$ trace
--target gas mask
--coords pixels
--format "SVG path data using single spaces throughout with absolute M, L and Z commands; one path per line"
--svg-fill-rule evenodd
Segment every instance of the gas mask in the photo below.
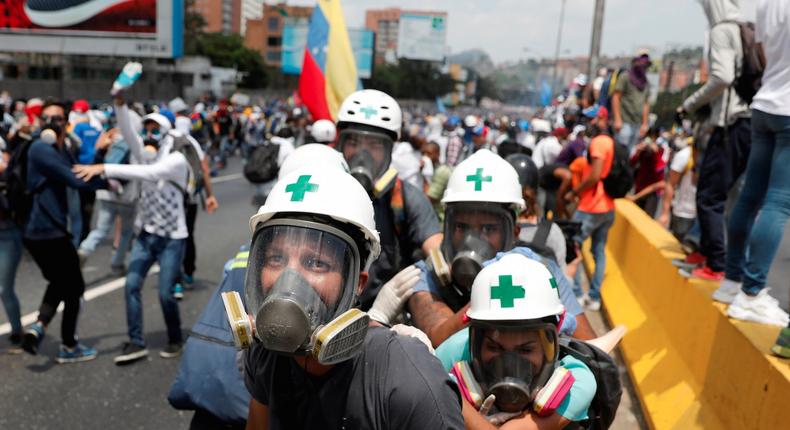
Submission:
M 526 322 L 520 326 L 510 325 L 497 326 L 482 322 L 473 322 L 470 332 L 470 344 L 472 356 L 472 367 L 475 377 L 485 393 L 485 397 L 493 394 L 496 398 L 495 405 L 500 412 L 521 412 L 530 406 L 539 390 L 545 385 L 555 369 L 559 351 L 557 329 L 556 325 L 537 320 L 533 323 Z M 538 353 L 542 364 L 539 368 L 527 357 L 535 359 Z M 484 362 L 484 357 L 490 357 Z
M 55 134 L 56 138 L 61 136 L 64 130 L 64 126 L 66 122 L 65 116 L 57 115 L 52 116 L 41 116 L 42 124 L 41 128 L 42 134 L 46 130 L 51 130 Z
M 383 188 L 378 182 L 388 173 L 393 145 L 392 138 L 386 134 L 378 131 L 372 127 L 366 128 L 346 128 L 340 132 L 338 142 L 338 150 L 343 154 L 349 165 L 350 174 L 357 179 L 370 196 L 374 196 L 382 190 L 376 188 Z
M 304 220 L 274 219 L 262 225 L 255 233 L 251 247 L 245 286 L 246 304 L 253 316 L 241 311 L 244 307 L 238 294 L 224 293 L 223 298 L 236 342 L 239 347 L 249 347 L 255 339 L 270 351 L 290 356 L 313 356 L 322 364 L 333 364 L 350 359 L 362 350 L 369 320 L 367 314 L 352 307 L 356 301 L 359 278 L 360 254 L 354 241 L 342 231 L 326 225 Z
M 473 281 L 481 269 L 484 262 L 495 257 L 497 252 L 510 250 L 514 243 L 514 214 L 500 204 L 481 202 L 448 203 L 445 218 L 445 228 L 442 249 L 443 255 L 450 267 L 450 272 L 453 284 L 462 294 L 468 298 Z

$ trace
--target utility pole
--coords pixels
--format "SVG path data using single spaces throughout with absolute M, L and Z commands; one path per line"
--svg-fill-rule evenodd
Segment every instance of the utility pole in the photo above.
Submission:
M 588 76 L 591 80 L 596 75 L 599 64 L 599 59 L 603 24 L 603 20 L 605 5 L 605 0 L 596 0 L 595 5 L 591 44 L 588 67 Z
M 556 90 L 556 84 L 558 69 L 558 64 L 560 52 L 562 33 L 563 26 L 564 22 L 564 16 L 565 10 L 566 0 L 562 0 L 561 5 L 560 17 L 557 37 L 555 51 L 555 55 L 552 75 L 551 88 L 552 97 L 554 97 Z

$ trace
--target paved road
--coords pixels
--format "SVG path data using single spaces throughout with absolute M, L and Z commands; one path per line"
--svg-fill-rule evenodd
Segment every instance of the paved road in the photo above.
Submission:
M 54 320 L 38 356 L 0 354 L 0 429 L 72 429 L 121 428 L 127 429 L 160 428 L 187 428 L 192 413 L 182 413 L 171 408 L 165 399 L 178 365 L 178 360 L 162 360 L 157 353 L 166 345 L 166 331 L 158 300 L 156 275 L 149 275 L 143 291 L 145 332 L 151 355 L 146 361 L 123 367 L 114 366 L 111 358 L 119 352 L 121 343 L 127 340 L 123 287 L 85 302 L 80 320 L 79 331 L 83 342 L 100 350 L 97 359 L 89 363 L 58 365 L 52 359 L 59 345 L 60 315 Z M 188 329 L 192 326 L 220 279 L 224 262 L 235 254 L 240 246 L 249 240 L 248 219 L 255 210 L 250 203 L 252 188 L 238 174 L 241 169 L 237 162 L 219 174 L 226 178 L 215 186 L 221 207 L 214 215 L 199 214 L 196 225 L 198 256 L 195 291 L 188 291 L 180 306 L 183 329 Z M 43 295 L 44 287 L 40 272 L 27 254 L 19 267 L 16 287 L 24 315 L 35 311 Z M 106 244 L 89 259 L 84 272 L 89 289 L 104 285 L 115 279 L 108 274 L 111 249 Z M 7 335 L 0 340 L 0 352 L 7 348 Z M 0 311 L 0 326 L 7 321 L 5 313 Z

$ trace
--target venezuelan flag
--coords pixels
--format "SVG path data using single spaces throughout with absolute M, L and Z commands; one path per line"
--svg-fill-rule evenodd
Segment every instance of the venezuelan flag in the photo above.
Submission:
M 319 0 L 312 14 L 299 84 L 299 93 L 314 119 L 325 119 L 334 120 L 341 103 L 348 95 L 357 90 L 358 81 L 357 70 L 344 18 L 340 0 Z

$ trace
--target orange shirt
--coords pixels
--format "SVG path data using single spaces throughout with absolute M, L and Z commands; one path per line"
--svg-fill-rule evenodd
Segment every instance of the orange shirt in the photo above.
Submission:
M 580 201 L 577 210 L 588 213 L 606 213 L 614 210 L 614 200 L 605 192 L 603 182 L 599 180 L 597 184 L 580 192 Z M 614 141 L 610 136 L 604 135 L 600 135 L 592 139 L 588 148 L 590 159 L 603 159 L 603 166 L 601 174 L 601 179 L 605 178 L 610 172 L 614 155 Z M 583 177 L 587 177 L 591 172 L 592 168 L 590 163 L 585 163 L 583 170 Z

